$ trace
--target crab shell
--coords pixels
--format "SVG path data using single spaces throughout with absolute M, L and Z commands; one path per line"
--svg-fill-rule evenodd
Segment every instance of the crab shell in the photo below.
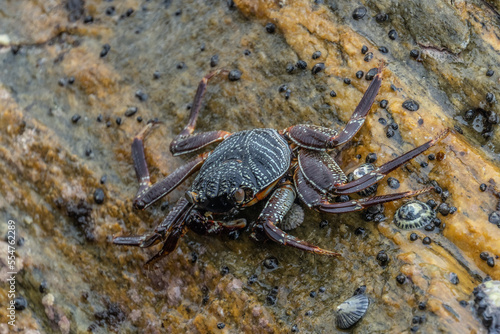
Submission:
M 220 213 L 229 212 L 234 208 L 246 207 L 254 204 L 267 194 L 266 190 L 270 189 L 289 169 L 291 160 L 291 151 L 289 146 L 282 136 L 274 129 L 254 129 L 235 133 L 222 142 L 207 159 L 200 170 L 189 191 L 196 199 L 196 205 L 200 208 L 211 212 Z M 234 200 L 234 195 L 238 189 L 243 189 L 246 194 L 241 204 Z

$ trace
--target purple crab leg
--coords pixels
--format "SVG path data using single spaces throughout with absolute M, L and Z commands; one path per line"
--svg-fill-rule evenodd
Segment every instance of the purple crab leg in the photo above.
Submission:
M 267 203 L 260 215 L 254 228 L 254 233 L 261 229 L 269 239 L 284 245 L 294 247 L 306 251 L 317 254 L 332 256 L 340 256 L 340 254 L 327 250 L 322 249 L 314 245 L 299 239 L 286 233 L 276 226 L 277 223 L 281 222 L 293 203 L 295 198 L 295 191 L 290 183 L 284 183 L 283 185 L 276 189 Z
M 152 185 L 149 181 L 149 174 L 147 178 L 141 178 L 140 183 L 140 187 L 133 204 L 136 209 L 143 210 L 169 193 L 185 180 L 187 178 L 195 172 L 200 169 L 204 162 L 209 157 L 210 151 L 199 155 L 190 161 L 178 168 L 162 180 Z
M 364 189 L 374 184 L 386 176 L 390 172 L 412 159 L 431 147 L 435 145 L 438 141 L 442 139 L 449 133 L 449 129 L 446 129 L 435 138 L 412 150 L 379 167 L 373 171 L 354 181 L 336 187 L 333 192 L 338 195 L 355 193 Z
M 210 144 L 222 141 L 228 137 L 231 133 L 224 131 L 211 131 L 209 132 L 204 132 L 182 136 L 177 136 L 175 140 L 171 144 L 170 148 L 172 155 L 177 156 L 183 154 L 190 153 L 202 148 Z
M 362 126 L 380 88 L 382 80 L 381 76 L 382 70 L 382 66 L 378 68 L 378 72 L 369 86 L 344 129 L 339 133 L 332 129 L 318 126 L 304 124 L 293 126 L 287 129 L 285 133 L 294 143 L 301 147 L 313 150 L 322 150 L 331 149 L 348 141 L 357 133 Z
M 415 191 L 410 191 L 379 196 L 370 197 L 357 200 L 352 200 L 345 202 L 335 203 L 331 203 L 326 201 L 322 201 L 315 209 L 321 212 L 330 213 L 344 213 L 362 210 L 368 207 L 379 204 L 397 200 L 399 199 L 416 196 L 423 193 L 427 192 L 433 189 L 433 187 L 430 187 Z
M 297 169 L 293 176 L 294 184 L 297 191 L 297 194 L 300 200 L 310 208 L 313 208 L 320 204 L 324 197 L 309 183 L 300 169 Z
M 179 240 L 185 232 L 185 223 L 184 223 L 186 216 L 194 205 L 190 203 L 185 198 L 181 198 L 163 221 L 155 228 L 154 232 L 148 234 L 117 237 L 113 238 L 113 243 L 118 245 L 135 246 L 143 248 L 150 247 L 163 241 L 162 249 L 159 252 L 146 262 L 146 265 L 153 263 L 165 256 L 175 249 Z
M 411 191 L 386 195 L 365 198 L 358 200 L 351 200 L 346 202 L 332 203 L 328 202 L 324 198 L 307 180 L 299 169 L 294 173 L 294 182 L 297 193 L 302 202 L 306 204 L 310 208 L 314 209 L 321 212 L 330 213 L 346 213 L 361 210 L 371 206 L 400 199 L 408 197 L 412 197 L 430 191 L 434 187 L 430 187 L 415 191 Z
M 314 188 L 322 193 L 330 192 L 334 190 L 337 185 L 346 183 L 347 178 L 342 170 L 331 156 L 327 152 L 321 151 L 316 151 L 301 149 L 298 154 L 298 162 L 301 173 Z
M 208 82 L 211 78 L 220 74 L 228 73 L 228 71 L 223 69 L 219 69 L 212 72 L 203 77 L 199 84 L 194 98 L 188 123 L 170 145 L 170 150 L 174 156 L 191 152 L 204 147 L 212 143 L 224 140 L 231 133 L 224 131 L 213 131 L 193 134 L 201 106 L 204 94 L 205 94 Z

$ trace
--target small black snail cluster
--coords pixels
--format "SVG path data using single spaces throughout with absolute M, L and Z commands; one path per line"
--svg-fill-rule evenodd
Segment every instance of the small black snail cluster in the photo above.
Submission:
M 399 208 L 396 212 L 394 218 L 394 222 L 397 227 L 407 230 L 412 229 L 418 229 L 424 227 L 432 222 L 436 215 L 436 214 L 428 204 L 422 202 L 417 200 L 413 200 L 406 203 Z
M 488 330 L 488 334 L 496 334 L 500 333 L 500 281 L 495 280 L 491 280 L 483 283 L 476 287 L 473 292 L 474 296 L 474 307 L 477 314 L 482 320 L 483 324 Z
M 343 329 L 347 329 L 353 326 L 364 316 L 368 309 L 369 305 L 369 301 L 368 297 L 364 294 L 366 287 L 362 286 L 356 290 L 353 296 L 342 303 L 337 307 L 336 312 L 336 324 L 339 328 Z

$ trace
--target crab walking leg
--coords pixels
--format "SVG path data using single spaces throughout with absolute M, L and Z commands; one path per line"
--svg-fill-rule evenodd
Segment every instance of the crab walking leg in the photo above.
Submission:
M 113 243 L 118 245 L 135 246 L 143 248 L 150 247 L 160 242 L 164 242 L 162 249 L 152 258 L 145 264 L 148 264 L 158 260 L 169 253 L 176 248 L 178 241 L 185 232 L 184 221 L 188 212 L 190 211 L 194 204 L 189 203 L 185 198 L 181 198 L 167 216 L 155 229 L 153 233 L 141 235 L 116 237 L 113 239 Z
M 313 187 L 321 193 L 332 192 L 340 184 L 346 183 L 347 178 L 342 170 L 331 156 L 327 152 L 302 149 L 299 150 L 298 157 L 298 164 L 302 174 Z
M 186 228 L 183 220 L 180 220 L 173 225 L 169 234 L 165 240 L 163 241 L 163 245 L 160 251 L 148 260 L 144 265 L 146 267 L 153 264 L 169 254 L 176 249 L 179 241 L 182 236 L 187 232 L 187 228 Z
M 353 200 L 345 202 L 337 203 L 331 203 L 327 201 L 322 201 L 315 209 L 320 212 L 331 213 L 344 213 L 362 210 L 368 207 L 379 204 L 397 200 L 399 199 L 416 196 L 423 193 L 427 192 L 433 189 L 433 187 L 430 187 L 415 191 L 410 191 L 379 196 L 370 197 L 357 200 Z
M 313 125 L 308 125 L 304 124 L 293 126 L 287 129 L 285 133 L 294 143 L 301 147 L 313 150 L 322 150 L 331 149 L 348 141 L 357 133 L 362 126 L 380 88 L 382 80 L 381 75 L 382 67 L 379 67 L 378 72 L 369 86 L 344 129 L 339 133 L 332 129 Z
M 190 203 L 184 198 L 179 199 L 174 207 L 159 225 L 155 228 L 154 232 L 147 234 L 116 237 L 112 240 L 114 244 L 133 246 L 144 248 L 150 247 L 162 241 L 165 237 L 169 235 L 174 225 L 179 221 L 184 219 L 186 214 L 194 205 Z
M 365 198 L 358 200 L 352 200 L 345 202 L 335 203 L 331 203 L 325 200 L 323 196 L 310 184 L 299 169 L 295 173 L 293 177 L 298 196 L 302 202 L 311 208 L 321 212 L 330 213 L 343 213 L 357 211 L 375 205 L 408 197 L 412 197 L 431 190 L 434 187 L 430 187 L 415 191 L 411 191 L 386 195 Z
M 286 233 L 276 226 L 277 223 L 282 221 L 282 220 L 293 204 L 295 197 L 295 191 L 290 183 L 286 183 L 275 190 L 259 217 L 257 221 L 257 227 L 261 227 L 269 239 L 287 246 L 291 246 L 302 250 L 317 254 L 333 256 L 340 256 L 340 254 L 327 250 L 322 249 L 316 246 L 306 242 Z
M 416 148 L 390 161 L 371 172 L 356 180 L 336 187 L 333 192 L 338 195 L 355 193 L 364 189 L 374 184 L 386 176 L 390 172 L 417 156 L 436 144 L 440 140 L 446 136 L 449 132 L 449 129 L 446 129 L 435 138 Z
M 170 149 L 173 155 L 178 155 L 191 152 L 206 146 L 212 143 L 220 141 L 226 138 L 230 133 L 223 131 L 212 131 L 193 135 L 199 113 L 208 82 L 211 78 L 219 74 L 224 74 L 229 72 L 223 69 L 219 69 L 204 76 L 199 84 L 194 98 L 188 123 L 170 145 Z
M 228 137 L 232 133 L 224 131 L 211 131 L 207 132 L 203 132 L 195 134 L 178 137 L 171 143 L 170 150 L 174 157 L 176 156 L 196 151 L 210 144 L 222 141 Z
M 132 145 L 132 156 L 134 164 L 134 167 L 139 184 L 139 188 L 138 193 L 140 193 L 151 185 L 149 172 L 145 156 L 144 149 L 144 140 L 147 135 L 151 132 L 151 130 L 156 123 L 155 122 L 151 122 L 138 133 L 134 138 Z
M 160 181 L 152 185 L 150 183 L 144 186 L 141 180 L 141 186 L 134 200 L 133 204 L 135 208 L 141 210 L 146 208 L 169 193 L 187 178 L 195 172 L 200 169 L 204 162 L 210 154 L 210 151 L 199 155 L 190 161 L 176 169 L 176 170 Z

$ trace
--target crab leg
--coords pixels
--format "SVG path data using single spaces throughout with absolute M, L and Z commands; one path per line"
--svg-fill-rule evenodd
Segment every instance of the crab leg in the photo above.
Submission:
M 338 185 L 343 184 L 347 181 L 347 178 L 342 170 L 331 156 L 327 152 L 321 151 L 316 151 L 301 149 L 298 154 L 298 162 L 301 173 L 314 188 L 322 193 L 330 192 L 334 190 Z
M 202 148 L 210 144 L 221 141 L 227 138 L 231 133 L 224 131 L 211 131 L 209 132 L 204 132 L 182 136 L 177 136 L 171 144 L 170 149 L 171 153 L 175 156 L 192 152 Z
M 322 200 L 323 202 L 323 196 L 309 183 L 300 169 L 297 169 L 294 174 L 293 177 L 295 188 L 297 190 L 297 194 L 300 200 L 310 208 L 314 208 L 319 205 Z
M 224 140 L 230 133 L 225 131 L 213 131 L 201 133 L 193 135 L 196 123 L 208 82 L 211 78 L 222 73 L 224 74 L 229 72 L 223 69 L 219 69 L 206 75 L 200 82 L 196 93 L 194 99 L 188 123 L 170 145 L 170 149 L 173 155 L 178 155 L 188 153 L 196 150 L 218 141 Z
M 201 154 L 177 169 L 165 178 L 152 186 L 144 151 L 144 139 L 156 123 L 149 123 L 134 139 L 132 145 L 132 155 L 135 169 L 139 184 L 139 189 L 134 200 L 134 207 L 141 210 L 149 206 L 173 190 L 188 177 L 201 168 L 202 165 L 210 153 L 205 153 Z
M 181 166 L 162 180 L 152 185 L 149 181 L 149 176 L 148 174 L 147 182 L 141 178 L 140 188 L 134 200 L 133 206 L 137 209 L 142 210 L 146 208 L 169 193 L 187 178 L 195 172 L 200 169 L 204 162 L 211 152 L 207 152 L 199 155 L 187 163 Z
M 253 235 L 255 239 L 258 232 L 263 231 L 269 239 L 287 246 L 291 246 L 303 250 L 313 253 L 332 256 L 340 256 L 340 254 L 327 250 L 322 249 L 316 246 L 306 242 L 286 233 L 276 226 L 277 223 L 281 222 L 293 203 L 295 198 L 295 191 L 290 183 L 285 183 L 275 190 L 259 217 L 254 228 Z
M 433 189 L 433 187 L 430 187 L 415 191 L 410 191 L 379 196 L 370 197 L 357 200 L 353 200 L 345 202 L 335 203 L 331 203 L 327 201 L 322 201 L 315 209 L 320 212 L 331 213 L 343 213 L 357 211 L 367 208 L 367 207 L 400 199 L 410 197 L 416 196 L 423 193 L 427 192 Z
M 145 263 L 147 265 L 153 263 L 165 256 L 175 249 L 178 243 L 179 239 L 183 236 L 186 231 L 184 221 L 186 216 L 193 206 L 193 204 L 189 203 L 185 198 L 181 198 L 167 216 L 155 229 L 153 233 L 141 235 L 116 237 L 112 240 L 114 244 L 140 247 L 145 248 L 150 247 L 160 242 L 163 242 L 163 246 L 161 250 Z
M 357 180 L 336 187 L 333 192 L 340 195 L 354 193 L 364 189 L 374 184 L 387 175 L 387 174 L 415 157 L 434 145 L 449 133 L 449 129 L 446 129 L 435 138 L 412 150 L 379 167 L 372 172 L 363 176 Z
M 415 191 L 410 191 L 386 195 L 365 198 L 358 200 L 351 200 L 346 202 L 332 203 L 326 201 L 322 195 L 317 192 L 304 176 L 300 170 L 297 170 L 294 175 L 294 183 L 299 197 L 308 207 L 321 212 L 330 213 L 343 213 L 361 210 L 371 206 L 408 197 L 412 197 L 431 190 L 434 188 L 430 187 Z
M 381 75 L 382 67 L 379 67 L 378 73 L 370 84 L 347 124 L 342 132 L 338 133 L 332 129 L 318 126 L 304 124 L 293 126 L 287 129 L 285 133 L 294 143 L 301 147 L 313 150 L 322 150 L 331 149 L 348 141 L 356 134 L 364 123 L 366 117 L 380 89 L 382 80 Z

